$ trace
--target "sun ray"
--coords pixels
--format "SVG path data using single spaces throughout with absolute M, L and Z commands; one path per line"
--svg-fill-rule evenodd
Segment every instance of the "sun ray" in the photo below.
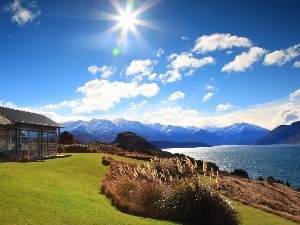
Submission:
M 149 0 L 144 3 L 137 9 L 133 12 L 133 16 L 136 17 L 141 14 L 145 11 L 146 11 L 154 6 L 160 2 L 162 0 Z
M 103 32 L 102 35 L 106 35 L 110 36 L 115 33 L 119 32 L 115 48 L 113 48 L 112 53 L 115 56 L 121 53 L 123 48 L 128 42 L 128 36 L 130 32 L 138 44 L 141 48 L 141 49 L 148 45 L 146 40 L 143 36 L 139 31 L 137 27 L 140 26 L 160 31 L 164 32 L 164 30 L 158 27 L 160 26 L 149 20 L 143 19 L 138 18 L 141 14 L 158 4 L 162 0 L 148 0 L 143 3 L 137 8 L 135 10 L 135 0 L 127 0 L 126 4 L 122 5 L 120 0 L 109 0 L 110 4 L 116 10 L 116 14 L 105 12 L 100 12 L 101 17 L 105 20 L 115 21 L 117 23 L 112 27 Z

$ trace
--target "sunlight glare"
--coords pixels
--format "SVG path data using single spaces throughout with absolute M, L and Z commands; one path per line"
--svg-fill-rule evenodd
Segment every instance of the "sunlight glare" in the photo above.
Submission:
M 117 47 L 113 48 L 112 53 L 114 56 L 118 56 L 124 49 L 125 43 L 126 43 L 129 32 L 133 35 L 136 40 L 141 46 L 145 46 L 145 41 L 144 39 L 138 30 L 136 26 L 141 26 L 150 28 L 155 29 L 155 25 L 154 25 L 147 20 L 143 20 L 138 18 L 142 13 L 148 10 L 154 6 L 162 0 L 147 0 L 137 7 L 135 0 L 127 0 L 127 5 L 122 5 L 120 0 L 109 0 L 110 3 L 116 11 L 116 14 L 109 13 L 107 12 L 103 12 L 107 20 L 117 21 L 115 25 L 104 32 L 105 34 L 110 35 L 118 31 L 120 32 L 116 41 Z
M 126 11 L 121 13 L 119 20 L 120 21 L 120 25 L 125 29 L 130 28 L 134 25 L 135 21 L 135 18 L 131 10 L 131 6 L 127 7 Z

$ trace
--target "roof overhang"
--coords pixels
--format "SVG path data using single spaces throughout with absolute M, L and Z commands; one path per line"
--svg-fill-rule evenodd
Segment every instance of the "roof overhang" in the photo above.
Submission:
M 13 122 L 9 119 L 1 114 L 0 115 L 0 125 L 6 125 L 13 124 Z

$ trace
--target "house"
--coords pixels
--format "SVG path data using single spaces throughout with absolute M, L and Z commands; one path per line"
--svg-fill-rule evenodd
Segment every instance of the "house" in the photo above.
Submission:
M 20 156 L 41 157 L 55 155 L 57 154 L 58 144 L 59 142 L 60 128 L 62 128 L 59 124 L 43 115 L 35 113 L 13 109 L 0 106 L 0 156 L 4 157 L 11 156 Z

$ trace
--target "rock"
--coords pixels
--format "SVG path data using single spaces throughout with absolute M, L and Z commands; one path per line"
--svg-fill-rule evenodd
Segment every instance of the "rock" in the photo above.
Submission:
M 271 185 L 274 185 L 272 184 L 276 181 L 274 177 L 270 176 L 269 175 L 266 179 L 266 182 Z
M 259 181 L 264 181 L 263 177 L 262 176 L 259 176 L 255 179 Z

